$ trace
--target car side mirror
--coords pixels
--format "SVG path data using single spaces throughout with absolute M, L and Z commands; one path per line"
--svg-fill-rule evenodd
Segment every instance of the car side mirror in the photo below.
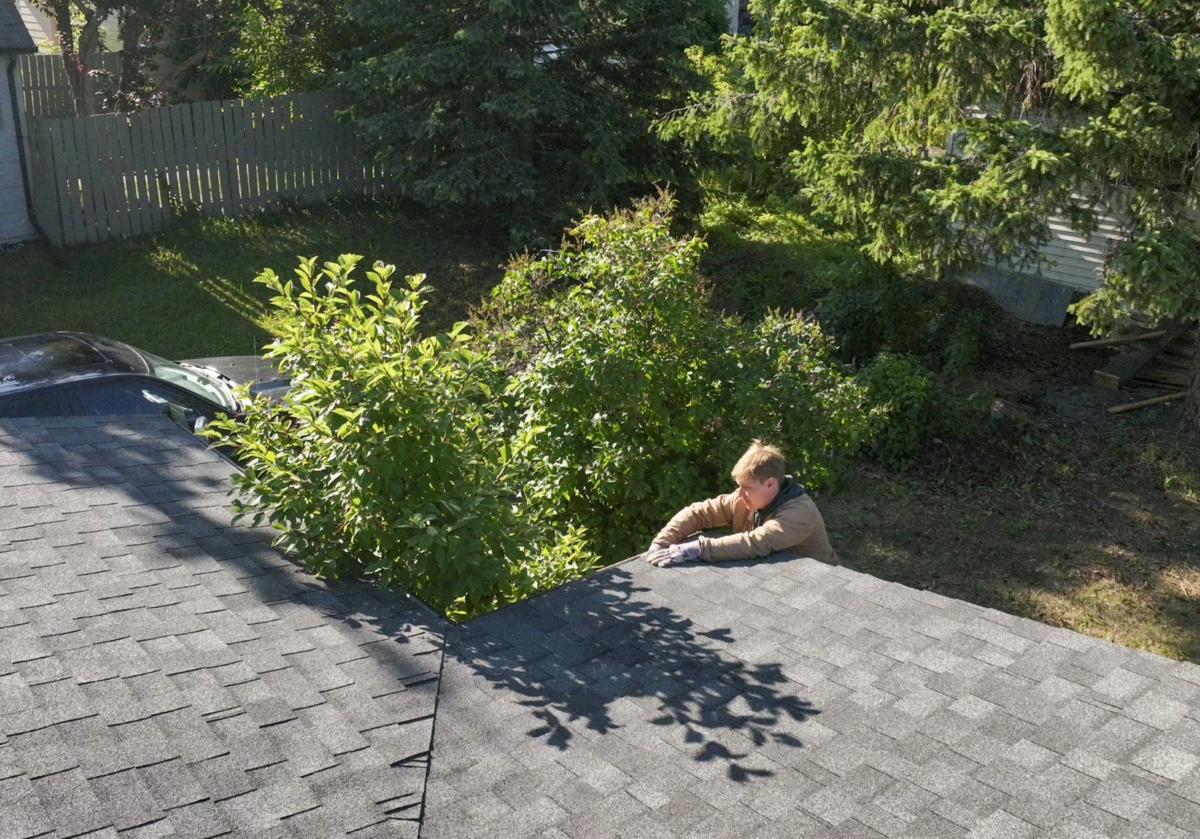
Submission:
M 194 434 L 203 429 L 209 420 L 206 416 L 198 414 L 195 410 L 169 402 L 164 409 L 165 415 L 178 425 Z

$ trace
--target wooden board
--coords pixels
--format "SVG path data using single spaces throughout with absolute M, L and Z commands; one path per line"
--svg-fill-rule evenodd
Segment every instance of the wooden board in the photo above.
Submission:
M 1192 380 L 1192 371 L 1152 366 L 1138 373 L 1135 379 L 1157 384 L 1164 384 L 1182 387 L 1189 387 Z
M 1184 369 L 1191 369 L 1194 363 L 1193 359 L 1186 358 L 1169 354 L 1163 351 L 1154 359 L 1154 365 Z
M 1115 357 L 1101 369 L 1094 371 L 1093 382 L 1097 387 L 1115 390 L 1123 386 L 1159 355 L 1163 348 L 1170 344 L 1177 336 L 1190 327 L 1189 324 L 1171 326 L 1167 335 L 1153 341 L 1142 347 L 1125 352 Z

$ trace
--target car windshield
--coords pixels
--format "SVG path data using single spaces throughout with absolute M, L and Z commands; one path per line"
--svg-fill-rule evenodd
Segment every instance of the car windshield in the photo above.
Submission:
M 220 383 L 206 376 L 194 369 L 189 369 L 146 352 L 141 353 L 149 364 L 152 374 L 156 377 L 175 384 L 222 406 L 228 411 L 237 411 L 237 406 L 230 392 Z

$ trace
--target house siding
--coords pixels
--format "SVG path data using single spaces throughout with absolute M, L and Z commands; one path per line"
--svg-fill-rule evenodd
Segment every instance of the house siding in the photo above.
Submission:
M 1106 253 L 1113 244 L 1123 239 L 1124 235 L 1116 219 L 1110 215 L 1105 215 L 1100 220 L 1098 228 L 1090 234 L 1085 235 L 1075 230 L 1061 217 L 1053 217 L 1048 221 L 1052 239 L 1040 249 L 1041 255 L 1049 261 L 1041 267 L 1041 277 L 1084 292 L 1096 290 L 1102 282 L 1101 274 Z

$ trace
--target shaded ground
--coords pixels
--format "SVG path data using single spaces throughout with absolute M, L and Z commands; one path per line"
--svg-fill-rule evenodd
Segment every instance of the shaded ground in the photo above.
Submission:
M 1164 406 L 1112 417 L 1103 408 L 1154 394 L 1145 390 L 1115 393 L 1090 387 L 1091 372 L 1108 358 L 1106 351 L 1069 351 L 1066 345 L 1087 336 L 1079 329 L 1055 330 L 1009 322 L 979 371 L 983 385 L 1027 415 L 1027 420 L 1005 420 L 966 440 L 942 440 L 927 445 L 916 465 L 905 474 L 893 473 L 868 464 L 858 466 L 840 489 L 820 501 L 836 545 L 854 569 L 1177 658 L 1200 660 L 1200 466 L 1195 436 L 1186 427 L 1181 406 Z

